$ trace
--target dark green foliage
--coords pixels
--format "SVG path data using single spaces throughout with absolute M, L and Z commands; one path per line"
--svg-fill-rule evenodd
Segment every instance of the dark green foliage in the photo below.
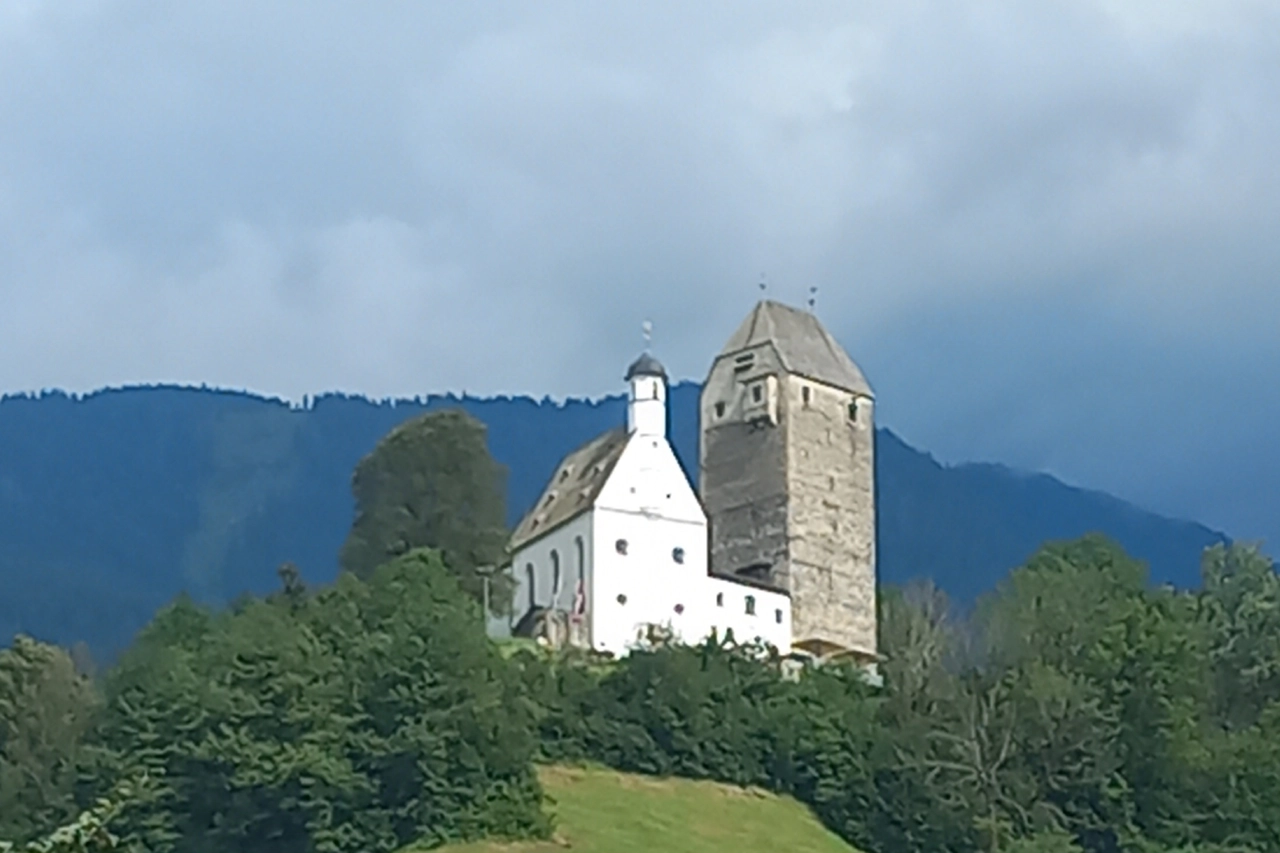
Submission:
M 308 590 L 294 567 L 281 567 L 279 592 L 217 613 L 181 599 L 158 614 L 105 679 L 100 699 L 64 653 L 25 640 L 0 661 L 0 758 L 48 782 L 32 787 L 0 772 L 0 803 L 31 804 L 30 817 L 3 830 L 15 837 L 36 837 L 77 814 L 68 767 L 81 768 L 80 807 L 101 796 L 112 805 L 107 825 L 124 840 L 156 853 L 332 853 L 388 851 L 416 839 L 432 844 L 484 836 L 527 837 L 549 833 L 531 761 L 600 762 L 625 770 L 766 787 L 802 799 L 832 829 L 867 853 L 1235 853 L 1280 850 L 1280 728 L 1275 567 L 1253 547 L 1237 546 L 1207 552 L 1203 592 L 1151 589 L 1144 566 L 1102 537 L 1046 545 L 965 619 L 930 584 L 886 591 L 880 607 L 885 688 L 873 691 L 853 669 L 833 664 L 796 670 L 761 649 L 711 641 L 696 647 L 664 645 L 615 661 L 580 652 L 558 654 L 524 643 L 495 646 L 482 633 L 479 606 L 435 552 L 412 551 L 361 580 L 350 573 L 320 590 Z
M 356 507 L 356 517 L 339 559 L 343 569 L 365 579 L 387 561 L 419 547 L 438 550 L 466 593 L 481 602 L 486 596 L 484 571 L 501 563 L 507 538 L 505 523 L 506 469 L 494 461 L 488 451 L 485 425 L 460 410 L 448 410 L 421 415 L 394 428 L 355 469 L 352 486 Z M 501 608 L 511 599 L 507 575 L 492 576 L 489 602 Z
M 78 672 L 68 652 L 20 635 L 11 648 L 0 650 L 0 839 L 26 841 L 74 817 L 77 811 L 74 799 L 77 761 L 82 737 L 97 707 L 97 698 L 88 679 Z
M 515 700 L 510 668 L 482 633 L 476 605 L 464 596 L 436 554 L 415 551 L 375 571 L 367 584 L 350 575 L 311 597 L 287 594 L 214 617 L 184 602 L 162 613 L 106 681 L 106 712 L 93 737 L 88 773 L 100 782 L 142 774 L 160 781 L 148 800 L 135 802 L 114 826 L 125 840 L 141 842 L 148 851 L 325 853 L 387 851 L 419 839 L 434 843 L 492 835 L 522 837 L 546 834 L 540 792 L 530 762 L 535 746 L 531 720 Z
M 1202 594 L 1150 589 L 1144 566 L 1102 537 L 1088 537 L 1044 547 L 965 620 L 958 619 L 939 590 L 926 585 L 888 591 L 881 605 L 886 689 L 873 695 L 854 672 L 827 666 L 788 679 L 776 662 L 759 661 L 758 650 L 675 646 L 637 653 L 608 666 L 573 657 L 556 660 L 539 653 L 516 654 L 527 695 L 537 704 L 544 760 L 591 760 L 627 770 L 764 786 L 799 797 L 841 836 L 868 852 L 1088 851 L 1092 852 L 1280 850 L 1280 705 L 1268 694 L 1273 648 L 1258 631 L 1268 623 L 1275 571 L 1249 548 L 1210 551 L 1205 563 L 1232 578 L 1210 582 Z M 1215 686 L 1252 702 L 1246 720 L 1228 724 Z M 1226 659 L 1238 661 L 1239 675 L 1231 678 Z

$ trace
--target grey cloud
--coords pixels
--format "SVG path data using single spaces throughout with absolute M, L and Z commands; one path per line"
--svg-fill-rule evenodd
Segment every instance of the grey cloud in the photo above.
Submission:
M 845 4 L 636 3 L 426 4 L 76 2 L 4 4 L 0 31 L 0 390 L 165 381 L 207 382 L 294 396 L 335 388 L 383 395 L 455 390 L 591 395 L 613 392 L 650 316 L 663 360 L 680 375 L 699 378 L 768 275 L 771 294 L 798 303 L 817 285 L 820 313 L 871 374 L 889 424 L 948 458 L 988 458 L 1037 467 L 1240 531 L 1280 533 L 1264 513 L 1276 504 L 1280 454 L 1268 430 L 1280 408 L 1269 374 L 1276 360 L 1280 120 L 1280 14 L 1266 2 L 1004 2 Z

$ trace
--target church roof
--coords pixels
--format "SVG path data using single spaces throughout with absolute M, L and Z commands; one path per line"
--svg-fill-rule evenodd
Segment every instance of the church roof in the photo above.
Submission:
M 561 462 L 537 502 L 516 527 L 507 549 L 512 553 L 591 508 L 610 475 L 627 444 L 628 434 L 625 428 L 619 427 L 602 434 L 573 451 Z
M 872 391 L 861 371 L 845 351 L 812 313 L 793 308 L 771 300 L 760 301 L 721 350 L 720 359 L 757 345 L 772 344 L 785 369 L 789 372 L 857 394 L 871 396 Z
M 637 376 L 657 376 L 665 379 L 667 375 L 663 365 L 655 358 L 646 352 L 630 365 L 623 380 L 628 381 Z

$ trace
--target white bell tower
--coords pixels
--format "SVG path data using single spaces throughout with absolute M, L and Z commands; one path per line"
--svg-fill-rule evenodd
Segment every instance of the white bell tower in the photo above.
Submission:
M 666 437 L 667 421 L 666 398 L 666 373 L 662 365 L 648 353 L 648 346 L 652 326 L 647 320 L 643 326 L 647 349 L 628 369 L 625 378 L 629 385 L 628 414 L 628 433 Z

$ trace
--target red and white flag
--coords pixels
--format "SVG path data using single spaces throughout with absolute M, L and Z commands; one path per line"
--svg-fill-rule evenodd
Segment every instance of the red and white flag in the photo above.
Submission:
M 571 616 L 576 620 L 580 620 L 585 613 L 586 607 L 585 590 L 584 581 L 580 578 L 577 582 Z

